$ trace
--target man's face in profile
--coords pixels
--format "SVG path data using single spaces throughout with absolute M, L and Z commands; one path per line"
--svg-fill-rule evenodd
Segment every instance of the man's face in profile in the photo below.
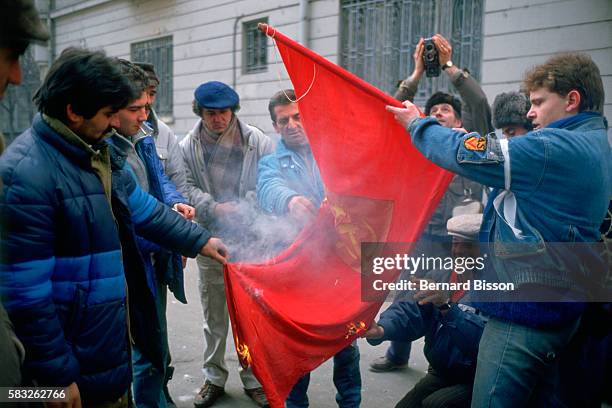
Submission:
M 551 123 L 572 115 L 567 109 L 568 103 L 568 96 L 562 96 L 543 87 L 531 91 L 530 94 L 531 108 L 527 114 L 527 118 L 532 121 L 534 129 L 539 129 L 547 126 Z
M 22 77 L 19 58 L 14 51 L 7 48 L 0 48 L 0 101 L 4 96 L 7 88 L 9 84 L 18 85 L 21 83 Z
M 117 112 L 112 107 L 108 106 L 101 109 L 91 118 L 87 119 L 79 115 L 74 115 L 74 120 L 68 125 L 72 130 L 88 144 L 97 144 L 106 135 L 110 128 L 111 122 L 116 118 Z
M 142 124 L 147 118 L 148 114 L 147 109 L 149 98 L 148 94 L 143 91 L 139 98 L 130 102 L 126 107 L 122 109 L 117 113 L 116 120 L 111 124 L 121 135 L 129 137 L 136 135 L 140 129 Z

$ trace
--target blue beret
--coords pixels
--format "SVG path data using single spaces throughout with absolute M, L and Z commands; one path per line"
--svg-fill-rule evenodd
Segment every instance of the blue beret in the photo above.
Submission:
M 217 81 L 211 81 L 202 84 L 197 87 L 194 93 L 195 99 L 200 106 L 204 108 L 215 109 L 235 108 L 239 103 L 239 96 L 233 89 L 224 83 Z

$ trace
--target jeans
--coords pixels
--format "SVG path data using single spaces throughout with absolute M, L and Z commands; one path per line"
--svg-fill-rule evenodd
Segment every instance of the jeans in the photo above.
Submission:
M 411 342 L 391 341 L 390 345 L 387 350 L 386 354 L 386 358 L 394 364 L 397 365 L 404 365 L 408 363 L 411 351 Z
M 133 346 L 132 350 L 133 390 L 133 396 L 136 407 L 157 408 L 166 408 L 166 399 L 164 391 L 164 387 L 166 383 L 166 366 L 162 371 L 155 367 L 139 350 L 137 346 Z M 158 280 L 156 283 L 157 288 L 156 301 L 161 330 L 159 334 L 164 347 L 164 360 L 168 364 L 170 360 L 170 355 L 168 343 L 166 314 L 167 286 Z
M 557 377 L 559 355 L 566 347 L 576 331 L 580 319 L 558 329 L 538 329 L 491 317 L 486 325 L 480 342 L 472 401 L 472 408 L 496 407 L 495 408 L 534 406 L 554 406 L 554 388 Z
M 340 408 L 355 408 L 360 406 L 361 400 L 361 380 L 359 364 L 359 351 L 356 341 L 336 354 L 333 358 L 334 365 L 333 372 L 333 378 L 334 384 L 337 390 L 336 401 Z M 286 401 L 286 408 L 305 408 L 309 406 L 307 391 L 310 379 L 310 374 L 305 374 L 296 384 L 291 391 Z

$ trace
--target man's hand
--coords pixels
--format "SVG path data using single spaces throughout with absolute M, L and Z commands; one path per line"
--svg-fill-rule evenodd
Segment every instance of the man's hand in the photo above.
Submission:
M 66 389 L 67 397 L 67 401 L 63 401 L 49 402 L 45 403 L 46 407 L 51 408 L 80 408 L 82 407 L 79 389 L 76 383 L 71 383 Z
M 396 120 L 406 129 L 408 125 L 414 118 L 421 117 L 418 108 L 412 103 L 408 101 L 404 101 L 403 104 L 406 108 L 399 108 L 388 105 L 386 106 L 386 110 L 394 114 Z
M 415 52 L 414 52 L 413 56 L 415 67 L 411 77 L 414 81 L 420 79 L 425 70 L 425 66 L 423 58 L 424 48 L 424 39 L 421 37 L 415 48 Z
M 432 38 L 435 45 L 438 51 L 439 60 L 440 66 L 444 66 L 447 62 L 451 60 L 452 56 L 452 47 L 448 41 L 444 37 L 439 34 L 435 34 Z
M 379 339 L 383 337 L 384 335 L 384 328 L 376 323 L 377 322 L 373 322 L 369 329 L 363 333 L 362 332 L 361 337 L 368 339 Z
M 226 202 L 217 204 L 214 208 L 214 215 L 217 217 L 221 217 L 221 218 L 230 216 L 234 213 L 237 212 L 238 207 L 238 203 L 233 201 L 230 201 Z
M 181 214 L 184 218 L 188 220 L 192 220 L 194 218 L 195 214 L 195 208 L 189 205 L 181 203 L 177 203 L 176 205 L 175 203 L 174 209 Z
M 226 264 L 229 253 L 223 242 L 219 238 L 211 237 L 205 245 L 201 248 L 200 253 L 201 255 L 206 256 L 215 260 L 222 264 Z
M 290 215 L 305 224 L 316 216 L 317 210 L 313 204 L 310 200 L 303 196 L 295 196 L 290 199 L 288 204 L 288 208 Z
M 439 306 L 448 302 L 449 298 L 449 293 L 445 291 L 435 290 L 420 290 L 415 293 L 414 298 L 420 306 L 431 302 L 435 306 Z M 429 282 L 435 282 L 431 279 L 425 279 Z

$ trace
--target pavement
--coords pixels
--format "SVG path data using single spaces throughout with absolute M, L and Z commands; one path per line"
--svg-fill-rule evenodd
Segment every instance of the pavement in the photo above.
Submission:
M 193 398 L 204 381 L 201 370 L 203 348 L 202 313 L 197 285 L 197 268 L 195 260 L 190 259 L 185 272 L 185 287 L 188 303 L 184 305 L 177 301 L 169 293 L 168 302 L 168 328 L 170 345 L 175 369 L 174 377 L 169 386 L 171 394 L 177 406 L 183 408 L 193 408 Z M 371 346 L 363 339 L 358 340 L 361 355 L 362 397 L 361 407 L 368 408 L 393 407 L 418 380 L 425 375 L 427 364 L 422 352 L 423 346 L 422 339 L 413 343 L 409 368 L 387 373 L 375 373 L 368 370 L 369 363 L 386 352 L 387 343 L 376 347 Z M 226 360 L 230 374 L 226 387 L 226 395 L 220 398 L 214 406 L 220 408 L 253 408 L 257 406 L 244 394 L 238 373 L 239 365 L 230 330 L 227 342 Z M 308 394 L 311 408 L 335 408 L 335 390 L 332 380 L 333 363 L 329 360 L 312 373 Z M 387 306 L 383 304 L 382 311 Z

